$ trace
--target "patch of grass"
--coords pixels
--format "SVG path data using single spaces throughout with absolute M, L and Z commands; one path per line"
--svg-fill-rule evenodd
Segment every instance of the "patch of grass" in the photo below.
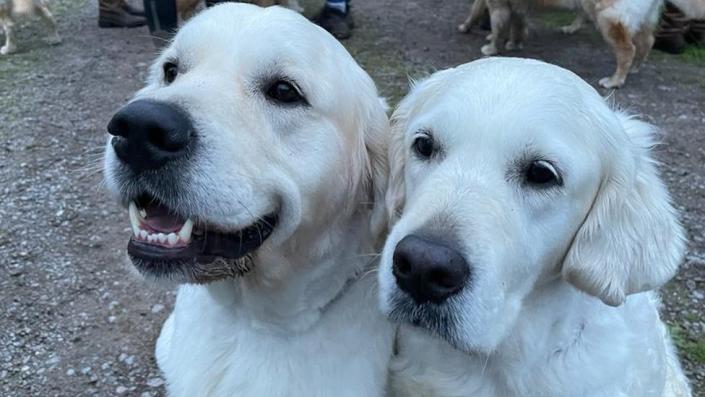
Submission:
M 705 66 L 705 47 L 694 45 L 689 45 L 682 54 L 676 56 L 685 62 L 702 66 Z
M 675 60 L 684 63 L 705 67 L 705 47 L 692 44 L 687 46 L 684 52 L 680 54 L 670 54 L 656 50 L 652 51 L 651 56 L 660 61 L 670 61 Z
M 685 355 L 691 361 L 701 364 L 705 364 L 705 339 L 692 337 L 680 324 L 672 323 L 667 325 L 670 334 L 674 342 L 680 353 Z
M 558 28 L 563 26 L 568 25 L 575 19 L 576 15 L 575 11 L 555 9 L 557 10 L 548 10 L 542 11 L 539 15 L 539 19 L 546 25 L 553 28 Z
M 412 67 L 405 62 L 400 51 L 391 50 L 380 42 L 381 33 L 377 32 L 373 29 L 356 30 L 352 38 L 344 43 L 346 47 L 353 57 L 371 76 L 377 85 L 381 95 L 386 99 L 390 108 L 394 107 L 408 91 L 408 77 L 416 74 Z

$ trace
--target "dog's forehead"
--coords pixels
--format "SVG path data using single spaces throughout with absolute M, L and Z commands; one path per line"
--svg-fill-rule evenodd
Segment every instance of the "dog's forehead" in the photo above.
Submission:
M 178 52 L 191 54 L 198 59 L 206 59 L 210 57 L 247 56 L 251 59 L 262 53 L 278 54 L 282 56 L 298 56 L 303 59 L 315 57 L 337 43 L 331 36 L 296 12 L 280 7 L 261 8 L 250 4 L 236 3 L 226 3 L 211 8 L 199 14 L 181 28 L 175 37 L 173 46 Z
M 580 78 L 565 69 L 538 61 L 515 58 L 503 58 L 478 61 L 437 73 L 415 86 L 411 93 L 400 106 L 401 112 L 409 115 L 409 129 L 438 128 L 437 134 L 455 135 L 459 133 L 499 140 L 504 140 L 521 135 L 530 136 L 535 140 L 545 136 L 553 139 L 557 135 L 565 135 L 568 139 L 579 138 L 579 134 L 571 133 L 584 128 L 595 114 L 611 112 L 597 92 Z

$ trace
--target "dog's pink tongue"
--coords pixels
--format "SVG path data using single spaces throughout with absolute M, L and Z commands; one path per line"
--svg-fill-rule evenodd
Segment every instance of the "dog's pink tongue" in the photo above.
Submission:
M 142 223 L 155 231 L 164 232 L 178 232 L 185 222 L 185 220 L 171 213 L 167 207 L 160 205 L 151 205 L 146 208 L 145 207 L 146 215 Z

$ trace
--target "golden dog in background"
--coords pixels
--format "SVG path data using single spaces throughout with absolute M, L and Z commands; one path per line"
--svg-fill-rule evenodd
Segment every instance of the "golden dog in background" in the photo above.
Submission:
M 49 27 L 51 31 L 46 41 L 53 46 L 62 42 L 57 30 L 57 25 L 55 20 L 48 8 L 45 0 L 0 0 L 0 25 L 3 29 L 5 34 L 5 44 L 0 49 L 0 55 L 6 55 L 15 52 L 17 48 L 14 38 L 14 26 L 18 19 L 31 16 L 37 14 L 42 18 Z
M 579 30 L 588 18 L 592 21 L 612 50 L 615 55 L 617 63 L 616 69 L 612 76 L 601 79 L 598 84 L 605 88 L 618 88 L 624 84 L 628 73 L 635 73 L 647 57 L 654 43 L 654 30 L 656 29 L 663 1 L 659 0 L 535 0 L 535 4 L 540 6 L 576 9 L 580 12 L 573 23 L 561 29 L 564 33 L 570 34 Z M 526 36 L 525 21 L 527 12 L 531 4 L 530 0 L 475 0 L 469 16 L 458 28 L 462 32 L 467 32 L 483 13 L 485 9 L 489 9 L 493 33 L 489 37 L 490 43 L 482 47 L 482 54 L 487 55 L 495 55 L 506 49 L 520 49 Z

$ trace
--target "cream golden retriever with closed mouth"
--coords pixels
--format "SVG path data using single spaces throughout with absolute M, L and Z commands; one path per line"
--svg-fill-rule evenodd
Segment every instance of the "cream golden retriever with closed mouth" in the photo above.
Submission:
M 106 183 L 128 211 L 133 231 L 127 250 L 136 268 L 148 278 L 181 282 L 174 311 L 164 325 L 155 350 L 170 396 L 380 396 L 384 392 L 394 329 L 376 307 L 376 279 L 369 270 L 376 244 L 387 220 L 381 201 L 386 183 L 386 137 L 388 124 L 384 106 L 371 79 L 332 36 L 297 13 L 279 7 L 261 8 L 253 5 L 228 3 L 204 11 L 187 23 L 155 62 L 146 86 L 110 120 L 105 162 Z
M 665 326 L 659 318 L 657 289 L 674 275 L 684 253 L 684 234 L 649 151 L 654 143 L 654 127 L 609 108 L 595 90 L 571 72 L 539 61 L 508 58 L 489 58 L 437 73 L 415 86 L 393 114 L 390 150 L 391 173 L 388 200 L 391 209 L 402 212 L 386 242 L 379 270 L 382 310 L 402 326 L 398 340 L 399 352 L 391 365 L 393 387 L 399 396 L 611 396 L 689 396 L 689 389 Z

